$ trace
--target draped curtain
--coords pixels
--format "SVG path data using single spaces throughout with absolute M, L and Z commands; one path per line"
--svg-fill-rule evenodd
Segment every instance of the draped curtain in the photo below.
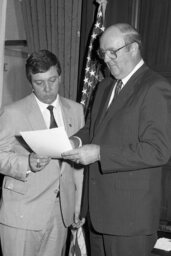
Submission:
M 144 48 L 144 58 L 151 67 L 164 75 L 168 76 L 171 71 L 170 66 L 171 68 L 171 9 L 171 0 L 140 0 L 139 17 L 139 30 L 142 36 Z
M 22 0 L 21 2 L 25 27 L 29 53 L 41 49 L 47 49 L 51 51 L 57 55 L 61 64 L 62 70 L 62 82 L 60 90 L 60 94 L 68 98 L 75 100 L 77 92 L 78 65 L 78 61 L 80 40 L 80 30 L 81 10 L 82 0 Z
M 2 103 L 2 97 L 3 81 L 3 77 L 4 61 L 4 50 L 5 34 L 5 26 L 6 16 L 7 0 L 1 0 L 0 3 L 0 107 Z
M 144 47 L 144 58 L 148 64 L 150 66 L 164 76 L 171 82 L 171 0 L 140 0 L 139 13 L 139 29 L 142 36 L 143 43 Z M 171 219 L 171 172 L 170 159 L 168 164 L 163 167 L 162 178 L 162 192 L 161 215 L 160 217 L 161 221 L 159 229 L 167 231 L 168 230 L 170 232 L 169 228 Z

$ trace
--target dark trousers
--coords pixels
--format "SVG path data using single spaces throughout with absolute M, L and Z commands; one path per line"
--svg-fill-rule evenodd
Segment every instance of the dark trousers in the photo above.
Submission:
M 143 256 L 147 256 L 154 255 L 151 252 L 157 239 L 157 234 L 158 233 L 149 235 L 129 236 L 122 236 L 110 235 L 98 233 L 94 230 L 90 222 L 88 221 L 90 240 L 90 248 L 91 256 Z

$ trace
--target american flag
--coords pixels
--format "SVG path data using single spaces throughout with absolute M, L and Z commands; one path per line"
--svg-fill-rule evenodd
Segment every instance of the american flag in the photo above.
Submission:
M 84 231 L 82 227 L 79 228 L 75 230 L 71 229 L 71 239 L 70 243 L 69 256 L 87 256 L 87 252 L 85 240 L 85 236 Z
M 89 44 L 87 57 L 86 64 L 82 93 L 81 104 L 83 104 L 84 108 L 85 115 L 87 114 L 92 97 L 93 92 L 97 84 L 101 79 L 100 72 L 99 74 L 100 68 L 100 63 L 98 59 L 95 51 L 97 48 L 99 35 L 105 30 L 103 23 L 104 19 L 103 20 L 103 15 L 102 4 L 100 4 L 98 8 L 95 24 L 94 24 Z

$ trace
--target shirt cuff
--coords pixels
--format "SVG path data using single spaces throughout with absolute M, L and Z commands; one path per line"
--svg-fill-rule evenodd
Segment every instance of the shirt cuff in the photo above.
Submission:
M 79 143 L 78 142 L 78 147 L 81 147 L 82 145 L 82 141 L 79 137 L 75 136 L 72 136 L 77 139 L 78 139 Z

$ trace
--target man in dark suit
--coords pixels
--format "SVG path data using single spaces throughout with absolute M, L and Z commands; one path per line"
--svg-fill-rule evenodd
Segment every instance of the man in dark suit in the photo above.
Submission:
M 91 255 L 106 256 L 146 256 L 150 254 L 156 240 L 160 213 L 161 189 L 161 168 L 169 159 L 171 152 L 171 138 L 170 134 L 171 126 L 171 117 L 169 111 L 169 106 L 171 102 L 171 85 L 162 77 L 148 68 L 141 56 L 141 41 L 139 33 L 129 24 L 116 24 L 106 29 L 100 39 L 100 46 L 99 55 L 107 65 L 110 71 L 112 76 L 103 80 L 99 85 L 94 102 L 91 113 L 88 118 L 85 127 L 76 134 L 82 141 L 83 146 L 63 154 L 63 157 L 89 166 L 86 175 L 89 176 L 87 185 L 88 191 L 88 218 L 90 233 Z M 75 148 L 78 144 L 78 137 L 71 138 Z
M 30 152 L 28 148 L 17 138 L 21 131 L 28 131 L 46 129 L 57 126 L 63 126 L 69 136 L 77 132 L 84 124 L 84 120 L 83 109 L 81 105 L 73 101 L 60 96 L 59 91 L 61 80 L 61 69 L 60 64 L 56 56 L 52 53 L 46 50 L 40 50 L 31 54 L 26 63 L 26 75 L 32 86 L 33 93 L 22 99 L 4 108 L 4 112 L 0 116 L 0 172 L 5 175 L 2 188 L 2 199 L 0 211 L 0 231 L 2 250 L 4 256 L 61 256 L 66 243 L 67 227 L 73 223 L 78 221 L 81 201 L 83 172 L 74 169 L 74 165 L 56 158 L 42 157 Z M 51 107 L 53 113 L 51 114 L 49 106 Z

